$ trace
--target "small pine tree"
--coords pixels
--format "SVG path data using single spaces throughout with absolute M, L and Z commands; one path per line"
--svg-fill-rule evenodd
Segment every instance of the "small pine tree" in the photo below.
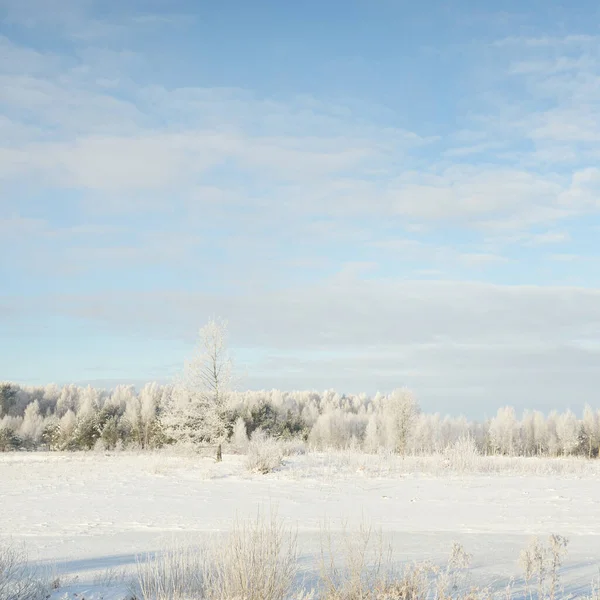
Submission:
M 41 436 L 41 443 L 45 445 L 50 450 L 58 450 L 60 447 L 60 422 L 57 417 L 53 417 L 46 422 L 43 428 Z
M 13 429 L 9 427 L 2 427 L 0 430 L 0 452 L 4 452 L 16 450 L 20 448 L 22 444 L 22 441 Z

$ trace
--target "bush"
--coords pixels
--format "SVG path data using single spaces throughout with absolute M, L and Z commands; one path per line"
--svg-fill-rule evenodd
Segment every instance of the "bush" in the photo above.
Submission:
M 156 554 L 146 555 L 143 561 L 138 560 L 137 566 L 139 591 L 143 600 L 184 600 L 192 598 L 202 598 L 204 593 L 204 555 L 196 549 L 177 547 Z
M 143 600 L 231 600 L 235 599 L 252 600 L 282 600 L 287 597 L 297 571 L 296 535 L 286 529 L 274 515 L 267 521 L 259 517 L 249 524 L 235 523 L 231 533 L 208 548 L 175 548 L 159 554 L 147 555 L 145 562 L 138 561 L 138 587 Z
M 520 558 L 520 563 L 523 570 L 527 594 L 531 597 L 531 587 L 534 582 L 537 589 L 537 598 L 554 600 L 559 587 L 560 578 L 559 573 L 563 558 L 567 551 L 568 539 L 554 534 L 549 536 L 546 546 L 535 537 L 521 553 Z
M 0 452 L 3 452 L 16 450 L 22 447 L 22 441 L 12 428 L 8 427 L 0 427 Z
M 281 466 L 284 455 L 283 447 L 281 443 L 269 437 L 261 430 L 256 430 L 252 435 L 251 440 L 248 446 L 248 451 L 246 461 L 246 466 L 250 471 L 265 474 L 269 473 Z
M 467 436 L 462 436 L 451 445 L 446 448 L 444 455 L 446 465 L 450 470 L 458 472 L 473 472 L 476 468 L 478 459 L 480 456 L 475 440 L 471 437 Z
M 255 521 L 245 524 L 235 523 L 233 530 L 225 542 L 214 547 L 210 552 L 205 571 L 206 600 L 218 600 L 239 598 L 245 600 L 282 600 L 286 598 L 294 580 L 297 570 L 297 553 L 296 536 L 291 531 L 287 531 L 274 514 L 268 521 L 259 516 Z
M 280 441 L 281 450 L 284 457 L 297 456 L 306 454 L 306 446 L 305 442 L 301 439 L 295 438 L 290 439 L 284 439 Z
M 26 554 L 12 546 L 0 543 L 0 600 L 42 600 L 48 597 L 50 589 L 49 582 L 34 571 L 28 563 Z

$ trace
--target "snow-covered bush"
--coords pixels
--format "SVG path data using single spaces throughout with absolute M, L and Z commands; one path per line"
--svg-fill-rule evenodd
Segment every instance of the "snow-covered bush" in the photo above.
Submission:
M 480 456 L 475 440 L 472 437 L 466 436 L 460 438 L 451 445 L 448 446 L 444 452 L 444 456 L 446 461 L 446 465 L 449 470 L 462 473 L 465 472 L 473 472 L 477 466 L 477 462 Z
M 562 536 L 551 534 L 546 545 L 537 538 L 532 539 L 527 547 L 522 550 L 519 561 L 523 570 L 527 597 L 532 597 L 532 588 L 536 589 L 538 599 L 545 599 L 554 600 L 559 589 L 560 579 L 560 569 L 563 559 L 567 552 L 568 539 Z
M 29 564 L 25 552 L 5 543 L 0 542 L 0 600 L 44 600 L 49 596 L 50 584 L 47 578 L 41 573 L 35 571 Z
M 306 453 L 306 445 L 304 441 L 300 439 L 285 439 L 281 440 L 278 440 L 281 448 L 282 454 L 284 457 L 293 456 L 297 456 L 302 455 Z
M 248 450 L 249 440 L 247 432 L 245 421 L 239 416 L 234 425 L 231 441 L 231 444 L 234 450 L 239 453 L 244 453 Z
M 204 598 L 204 580 L 205 556 L 201 549 L 190 547 L 178 547 L 168 548 L 162 552 L 146 555 L 137 561 L 137 578 L 140 596 L 144 600 L 186 600 L 190 598 Z
M 200 547 L 178 547 L 159 553 L 148 555 L 138 562 L 138 586 L 142 600 L 188 600 L 192 598 L 207 600 L 282 600 L 287 597 L 297 571 L 297 554 L 296 535 L 273 515 L 268 520 L 258 516 L 256 520 L 245 523 L 235 522 L 233 529 L 226 537 L 215 540 L 211 545 Z
M 261 430 L 256 430 L 252 435 L 248 447 L 246 461 L 246 466 L 249 471 L 265 474 L 269 473 L 281 466 L 284 456 L 283 448 L 281 442 L 269 437 Z
M 295 578 L 298 566 L 296 535 L 277 518 L 275 513 L 268 518 L 264 518 L 259 515 L 255 520 L 242 523 L 236 520 L 232 531 L 224 540 L 209 549 L 205 571 L 206 600 L 240 599 L 249 600 L 282 600 L 287 597 Z
M 0 452 L 5 452 L 19 449 L 22 445 L 22 440 L 17 434 L 14 426 L 7 421 L 11 418 L 4 417 L 4 419 L 0 420 Z

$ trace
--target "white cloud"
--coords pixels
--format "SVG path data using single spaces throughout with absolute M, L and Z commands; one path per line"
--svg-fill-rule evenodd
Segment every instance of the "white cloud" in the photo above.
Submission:
M 532 247 L 559 244 L 563 244 L 570 241 L 571 237 L 568 232 L 548 230 L 543 232 L 529 232 L 525 231 L 497 236 L 486 237 L 485 242 L 493 246 L 515 244 Z
M 15 45 L 5 38 L 1 41 L 10 53 L 12 69 L 0 74 L 0 99 L 14 114 L 5 125 L 12 135 L 2 149 L 0 176 L 7 180 L 37 178 L 42 184 L 116 194 L 121 205 L 125 193 L 176 187 L 178 197 L 189 197 L 193 188 L 216 186 L 205 177 L 214 167 L 226 165 L 234 177 L 253 177 L 273 198 L 258 210 L 327 215 L 351 214 L 468 224 L 478 227 L 522 227 L 556 221 L 597 208 L 594 188 L 581 178 L 590 170 L 579 169 L 569 173 L 527 168 L 526 164 L 545 159 L 564 160 L 554 147 L 540 143 L 597 138 L 598 132 L 572 108 L 561 106 L 532 116 L 522 112 L 501 138 L 490 140 L 493 130 L 456 131 L 463 145 L 448 148 L 442 160 L 425 163 L 414 154 L 440 139 L 358 121 L 343 103 L 330 103 L 308 96 L 275 100 L 237 89 L 183 88 L 168 90 L 160 85 L 135 85 L 133 78 L 139 57 L 126 51 L 86 48 L 68 62 Z M 510 132 L 537 140 L 538 148 L 510 163 Z M 531 77 L 530 88 L 537 91 L 563 88 L 567 82 L 561 80 L 550 89 L 539 73 L 520 70 L 517 77 Z M 593 69 L 588 56 L 565 62 L 558 73 Z M 474 154 L 504 152 L 502 161 L 466 164 L 462 161 Z M 125 81 L 125 97 L 101 82 Z M 551 41 L 522 42 L 526 48 L 546 48 Z M 588 41 L 575 38 L 560 43 L 574 49 Z M 232 195 L 231 184 L 219 184 L 223 195 Z M 23 64 L 27 76 L 14 72 L 14 64 Z M 480 126 L 502 127 L 483 120 Z M 576 85 L 590 85 L 588 76 Z M 37 131 L 25 123 L 38 123 Z M 142 204 L 132 199 L 137 211 Z M 465 147 L 466 140 L 478 141 Z M 170 126 L 158 125 L 168 119 Z
M 507 37 L 496 41 L 492 44 L 497 47 L 516 46 L 534 48 L 549 48 L 553 49 L 557 48 L 573 46 L 579 47 L 583 45 L 593 45 L 597 40 L 596 36 L 586 35 L 567 35 L 563 36 L 543 36 L 535 37 L 517 36 Z
M 63 295 L 39 300 L 41 307 L 101 324 L 120 335 L 135 334 L 151 338 L 174 337 L 192 341 L 199 325 L 214 312 L 230 319 L 233 347 L 262 347 L 266 362 L 252 366 L 253 378 L 248 383 L 255 386 L 318 387 L 339 385 L 347 391 L 372 390 L 406 384 L 414 387 L 423 401 L 454 413 L 454 407 L 443 402 L 463 402 L 466 388 L 480 391 L 469 398 L 471 410 L 478 401 L 493 406 L 508 401 L 528 407 L 564 403 L 564 394 L 569 388 L 578 392 L 577 402 L 590 401 L 599 381 L 597 349 L 588 345 L 600 336 L 600 291 L 595 289 L 524 286 L 503 286 L 455 281 L 405 281 L 346 277 L 321 284 L 285 290 L 252 290 L 238 296 L 180 292 L 111 294 L 96 296 Z M 16 301 L 24 312 L 32 309 L 31 300 Z
M 392 254 L 396 260 L 411 262 L 426 262 L 430 264 L 441 266 L 456 265 L 464 265 L 472 267 L 484 267 L 490 265 L 507 262 L 507 258 L 496 253 L 488 252 L 469 251 L 467 248 L 455 247 L 423 242 L 413 239 L 397 239 L 378 240 L 371 242 L 371 246 Z
M 230 318 L 236 345 L 263 347 L 269 357 L 256 367 L 255 384 L 284 387 L 337 386 L 354 391 L 407 383 L 426 397 L 459 401 L 462 393 L 493 403 L 513 401 L 515 393 L 529 394 L 523 403 L 558 402 L 570 388 L 587 394 L 598 386 L 597 351 L 592 343 L 600 334 L 600 293 L 593 289 L 495 285 L 454 281 L 406 281 L 374 277 L 386 270 L 385 259 L 400 271 L 441 279 L 460 266 L 484 280 L 490 266 L 509 260 L 508 246 L 559 247 L 554 260 L 593 261 L 574 252 L 569 242 L 578 239 L 573 223 L 599 211 L 600 66 L 592 37 L 505 39 L 492 46 L 494 71 L 476 83 L 481 96 L 464 85 L 464 114 L 440 136 L 388 125 L 402 121 L 402 109 L 370 105 L 358 99 L 320 97 L 306 93 L 276 97 L 234 87 L 170 87 L 156 80 L 144 57 L 128 50 L 123 31 L 187 25 L 187 17 L 123 14 L 108 21 L 89 19 L 90 2 L 3 1 L 0 5 L 7 22 L 58 32 L 73 48 L 68 56 L 25 47 L 0 36 L 0 171 L 2 206 L 10 207 L 0 224 L 14 261 L 67 284 L 66 294 L 2 300 L 3 321 L 44 314 L 87 320 L 92 327 L 147 336 L 189 338 L 210 313 Z M 77 294 L 78 280 L 66 278 L 65 268 L 78 278 L 88 268 L 132 272 L 142 264 L 181 269 L 198 287 L 235 288 L 235 293 L 168 292 L 126 293 L 108 284 L 103 294 Z M 81 216 L 81 222 L 58 225 L 49 217 L 64 195 L 69 201 L 69 217 Z M 295 269 L 311 269 L 314 283 L 294 284 Z M 202 255 L 205 232 L 212 235 L 210 251 Z M 37 204 L 20 190 L 43 192 Z M 326 283 L 314 284 L 316 278 L 338 271 Z M 111 221 L 109 210 L 130 211 Z
M 236 343 L 242 346 L 253 343 L 283 349 L 331 349 L 396 346 L 432 343 L 511 347 L 532 344 L 565 344 L 575 340 L 596 339 L 600 331 L 600 290 L 579 288 L 527 286 L 504 286 L 462 281 L 405 281 L 390 279 L 361 279 L 346 277 L 319 284 L 268 291 L 249 291 L 238 297 L 204 293 L 165 292 L 133 293 L 124 297 L 106 292 L 102 297 L 65 295 L 43 300 L 57 306 L 61 312 L 107 323 L 112 327 L 143 331 L 161 335 L 194 336 L 202 316 L 217 311 L 230 320 Z M 162 308 L 166 305 L 173 307 L 165 313 Z

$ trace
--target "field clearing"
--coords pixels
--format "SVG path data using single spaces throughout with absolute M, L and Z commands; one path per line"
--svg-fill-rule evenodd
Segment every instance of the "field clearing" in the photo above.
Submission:
M 243 456 L 225 455 L 223 463 L 215 463 L 212 458 L 165 453 L 123 453 L 8 453 L 0 456 L 0 537 L 26 544 L 31 559 L 53 566 L 64 576 L 79 578 L 69 589 L 84 590 L 104 576 L 106 569 L 133 570 L 137 555 L 162 549 L 174 541 L 190 543 L 229 531 L 235 518 L 246 519 L 272 510 L 297 531 L 303 574 L 310 580 L 319 557 L 322 527 L 326 522 L 332 531 L 351 530 L 365 523 L 382 530 L 393 545 L 395 559 L 400 562 L 427 559 L 443 563 L 453 541 L 461 542 L 473 557 L 473 578 L 499 588 L 520 574 L 517 562 L 519 552 L 534 535 L 561 534 L 571 540 L 562 578 L 569 591 L 577 595 L 587 593 L 600 565 L 600 461 L 482 457 L 465 472 L 450 472 L 442 457 L 404 458 L 347 453 L 322 454 L 312 453 L 288 458 L 281 470 L 264 476 L 247 472 Z

